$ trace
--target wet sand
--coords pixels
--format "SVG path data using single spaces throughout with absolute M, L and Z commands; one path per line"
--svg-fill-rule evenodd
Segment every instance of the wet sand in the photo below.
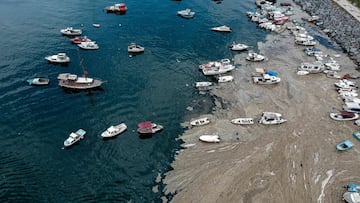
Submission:
M 294 38 L 288 31 L 278 34 L 268 34 L 266 43 L 259 43 L 258 47 L 268 60 L 256 63 L 244 61 L 248 52 L 237 54 L 234 59 L 237 69 L 232 72 L 235 79 L 232 83 L 220 84 L 220 88 L 212 90 L 217 99 L 215 103 L 216 108 L 212 115 L 208 115 L 212 122 L 208 125 L 189 129 L 180 137 L 189 147 L 179 152 L 176 156 L 173 165 L 174 170 L 167 173 L 163 182 L 167 185 L 164 192 L 176 194 L 171 202 L 176 203 L 188 203 L 235 202 L 239 203 L 260 202 L 316 202 L 321 203 L 340 202 L 344 190 L 343 186 L 351 182 L 359 183 L 360 153 L 360 143 L 352 137 L 352 133 L 360 129 L 351 121 L 343 122 L 331 120 L 328 114 L 336 109 L 341 109 L 343 103 L 337 95 L 334 84 L 337 80 L 328 78 L 323 73 L 300 76 L 295 73 L 301 62 L 315 61 L 314 57 L 307 56 L 303 51 L 304 47 L 294 45 Z M 266 126 L 257 123 L 253 125 L 243 126 L 231 124 L 230 120 L 237 117 L 252 117 L 259 121 L 262 111 L 270 111 L 282 113 L 287 122 L 283 124 Z M 278 72 L 282 80 L 278 85 L 259 85 L 253 84 L 251 76 L 255 72 L 255 68 L 264 68 Z M 347 73 L 360 74 L 355 70 L 356 65 L 344 54 L 333 51 L 318 44 L 315 46 L 334 58 L 341 66 L 341 76 Z M 204 134 L 218 134 L 221 138 L 221 143 L 213 144 L 203 143 L 198 140 L 199 136 Z M 346 139 L 350 140 L 356 145 L 350 151 L 341 153 L 336 150 L 336 144 Z M 297 16 L 291 18 L 300 20 L 301 16 L 309 17 L 305 13 L 296 8 Z M 337 53 L 340 57 L 334 57 Z

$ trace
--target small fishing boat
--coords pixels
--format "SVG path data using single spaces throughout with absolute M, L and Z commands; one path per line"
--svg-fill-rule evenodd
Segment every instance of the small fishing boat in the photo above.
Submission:
M 84 90 L 97 88 L 101 86 L 104 81 L 97 79 L 87 77 L 87 73 L 83 74 L 82 76 L 78 76 L 74 74 L 66 73 L 60 73 L 57 78 L 59 81 L 59 86 L 65 88 L 71 89 Z
M 29 85 L 34 85 L 39 86 L 44 85 L 48 85 L 50 81 L 48 78 L 42 77 L 35 77 L 37 78 L 28 79 L 27 81 Z
M 231 123 L 239 125 L 249 125 L 254 124 L 254 119 L 252 118 L 236 118 L 234 119 L 233 120 L 232 118 Z
M 299 70 L 298 72 L 297 70 L 297 75 L 304 76 L 302 75 L 307 75 L 310 73 L 307 71 L 303 70 Z
M 234 43 L 231 45 L 230 44 L 230 49 L 233 51 L 241 51 L 245 50 L 249 48 L 249 46 L 244 44 L 232 42 Z
M 46 56 L 45 59 L 46 60 L 51 63 L 69 63 L 70 61 L 70 57 L 67 56 L 66 53 L 57 53 L 59 54 L 48 56 Z
M 82 30 L 80 29 L 73 29 L 73 27 L 68 27 L 64 29 L 62 29 L 60 30 L 61 34 L 68 36 L 77 36 L 82 34 Z
M 100 24 L 96 23 L 92 24 L 94 26 L 92 27 L 99 28 L 100 28 Z
M 190 11 L 192 10 L 188 8 L 184 10 L 182 10 L 177 12 L 177 15 L 181 16 L 180 17 L 189 19 L 194 17 L 195 13 L 196 12 Z
M 334 120 L 341 121 L 346 121 L 355 120 L 359 118 L 359 115 L 355 113 L 351 112 L 348 112 L 343 110 L 343 111 L 338 112 L 334 113 L 330 113 L 330 117 Z
M 254 52 L 249 52 L 247 58 L 246 56 L 246 60 L 254 62 L 256 62 L 262 61 L 266 58 L 262 55 L 258 54 Z
M 340 151 L 345 151 L 351 149 L 353 147 L 353 143 L 351 142 L 352 141 L 346 140 L 342 142 L 337 145 L 336 144 L 336 148 Z
M 229 82 L 233 81 L 234 77 L 232 76 L 219 76 L 218 79 L 218 83 L 222 83 Z
M 127 7 L 125 3 L 117 3 L 119 4 L 115 4 L 111 6 L 106 7 L 105 9 L 107 13 L 118 13 L 123 14 L 127 11 Z
M 348 191 L 344 193 L 343 196 L 343 200 L 347 202 L 348 203 L 360 203 L 360 193 L 358 192 L 350 192 Z
M 199 126 L 206 125 L 210 123 L 210 119 L 206 117 L 198 119 L 197 119 L 190 122 L 191 125 L 194 126 Z
M 219 135 L 203 135 L 199 137 L 199 140 L 203 142 L 212 143 L 219 143 L 220 141 L 220 139 Z
M 260 118 L 259 123 L 267 125 L 277 124 L 281 124 L 287 121 L 288 120 L 283 119 L 281 114 L 280 113 L 270 112 L 263 112 L 262 115 L 261 120 Z
M 350 184 L 346 185 L 347 191 L 350 192 L 359 192 L 360 188 L 360 185 L 352 183 L 348 183 Z
M 322 62 L 318 61 L 314 61 L 316 62 L 307 62 L 301 63 L 300 68 L 299 66 L 298 71 L 308 71 L 310 73 L 319 73 L 324 71 L 325 69 L 325 67 Z
M 353 135 L 355 138 L 356 139 L 359 141 L 360 141 L 360 131 L 357 131 L 353 133 Z
M 141 46 L 134 43 L 131 43 L 128 47 L 128 52 L 131 53 L 139 53 L 144 52 L 145 48 L 144 50 L 144 47 Z
M 79 44 L 77 45 L 81 48 L 87 50 L 95 50 L 99 49 L 99 48 L 98 44 L 94 41 L 88 41 L 86 42 L 82 42 Z
M 217 75 L 232 71 L 234 68 L 235 70 L 235 66 L 230 63 L 232 62 L 228 59 L 221 59 L 221 61 L 213 61 L 206 64 L 203 64 L 198 67 L 201 69 L 202 69 L 203 74 L 207 76 L 210 75 Z
M 307 46 L 312 46 L 316 45 L 316 42 L 307 38 L 304 38 L 298 37 L 295 39 L 295 43 L 298 45 Z
M 338 88 L 343 88 L 350 87 L 357 88 L 357 85 L 353 82 L 349 80 L 345 79 L 343 79 L 339 80 L 340 81 L 334 83 L 335 87 Z
M 213 88 L 213 84 L 212 82 L 208 82 L 204 81 L 205 82 L 195 82 L 195 86 L 198 90 L 203 91 L 211 90 Z
M 217 27 L 215 27 L 211 28 L 212 31 L 221 32 L 232 32 L 231 28 L 225 25 Z
M 106 138 L 114 137 L 115 136 L 120 134 L 126 130 L 127 129 L 127 125 L 125 123 L 121 123 L 121 124 L 115 126 L 111 126 L 105 131 L 101 134 L 101 137 Z
M 73 132 L 72 131 L 68 138 L 64 141 L 64 147 L 69 147 L 79 141 L 84 138 L 84 136 L 86 133 L 86 131 L 82 129 L 78 129 L 75 133 Z
M 152 121 L 144 121 L 146 122 L 142 122 L 138 124 L 138 127 L 137 132 L 140 134 L 153 134 L 158 132 L 162 130 L 163 130 L 163 126 L 161 125 L 156 124 L 151 122 Z
M 75 44 L 79 44 L 83 42 L 88 42 L 92 40 L 86 37 L 88 36 L 83 36 L 85 37 L 77 37 L 70 39 L 71 42 Z
M 281 80 L 281 78 L 267 74 L 262 74 L 260 75 L 256 75 L 252 77 L 255 84 L 276 84 L 280 82 Z

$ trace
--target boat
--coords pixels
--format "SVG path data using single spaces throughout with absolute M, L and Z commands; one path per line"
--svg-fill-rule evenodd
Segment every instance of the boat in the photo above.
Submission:
M 338 88 L 346 88 L 348 87 L 357 88 L 357 85 L 353 82 L 349 80 L 345 79 L 342 79 L 334 83 L 335 87 Z
M 310 73 L 319 73 L 324 71 L 325 69 L 325 68 L 322 62 L 316 61 L 314 62 L 307 62 L 301 63 L 300 68 L 299 66 L 298 71 L 308 71 Z
M 219 135 L 203 135 L 199 137 L 199 140 L 203 142 L 212 143 L 219 143 L 220 141 L 220 139 Z
M 198 119 L 197 119 L 190 122 L 191 125 L 194 126 L 199 126 L 206 125 L 210 123 L 210 119 L 206 117 Z
M 259 84 L 276 84 L 280 82 L 282 80 L 279 77 L 270 75 L 265 73 L 266 74 L 257 75 L 253 76 L 253 79 L 254 83 Z
M 353 147 L 353 143 L 351 141 L 347 140 L 344 141 L 336 145 L 336 148 L 340 151 L 345 151 L 352 148 Z
M 344 121 L 355 120 L 359 118 L 359 115 L 355 113 L 351 112 L 348 112 L 343 110 L 343 111 L 338 112 L 334 113 L 330 113 L 330 117 L 335 120 L 340 121 Z
M 360 188 L 360 185 L 352 183 L 348 183 L 350 184 L 346 185 L 347 191 L 350 192 L 359 192 Z
M 144 47 L 141 46 L 134 43 L 131 43 L 128 47 L 128 52 L 131 53 L 139 53 L 144 52 Z
M 229 82 L 233 81 L 234 77 L 229 75 L 230 76 L 222 76 L 218 77 L 218 83 L 222 83 Z
M 320 49 L 312 47 L 308 48 L 305 48 L 304 51 L 308 56 L 315 56 L 315 54 L 322 54 L 322 51 Z
M 233 120 L 232 118 L 231 123 L 239 125 L 249 125 L 254 124 L 254 119 L 252 118 L 236 118 L 234 119 Z
M 152 121 L 144 121 L 146 122 L 142 122 L 138 124 L 138 127 L 137 132 L 141 134 L 153 134 L 158 132 L 162 130 L 164 126 L 156 124 L 151 122 Z
M 343 110 L 350 112 L 356 113 L 360 113 L 360 104 L 356 102 L 345 102 L 345 105 L 343 105 Z
M 301 38 L 307 40 L 305 39 L 310 40 L 314 40 L 314 37 L 311 36 L 307 34 L 301 33 L 296 33 L 295 36 L 297 38 Z
M 182 10 L 177 12 L 177 15 L 181 16 L 179 17 L 190 19 L 188 18 L 193 18 L 195 14 L 195 12 L 191 11 L 192 10 L 188 8 L 184 10 Z
M 48 78 L 42 77 L 35 77 L 37 78 L 28 79 L 27 81 L 29 85 L 38 85 L 36 86 L 44 85 L 48 85 L 50 81 Z
M 87 74 L 82 75 L 81 77 L 74 74 L 66 73 L 60 73 L 57 78 L 59 81 L 59 86 L 64 88 L 82 90 L 91 89 L 100 87 L 104 81 L 87 77 Z
M 79 44 L 77 45 L 81 48 L 87 50 L 95 50 L 99 49 L 99 48 L 98 44 L 94 41 L 89 41 L 87 42 L 82 42 Z
M 295 43 L 298 45 L 307 46 L 312 46 L 316 45 L 316 42 L 312 40 L 305 38 L 298 37 L 295 39 Z
M 231 64 L 229 59 L 221 59 L 221 61 L 210 62 L 207 64 L 200 65 L 199 68 L 201 68 L 204 75 L 217 75 L 225 73 L 233 70 L 234 68 L 235 70 L 235 66 Z
M 77 37 L 70 39 L 71 42 L 75 44 L 79 44 L 83 42 L 88 42 L 92 40 L 86 37 L 88 36 L 83 36 L 85 37 Z
M 119 4 L 115 4 L 111 6 L 109 6 L 105 8 L 106 12 L 111 13 L 118 13 L 122 14 L 126 12 L 128 8 L 127 7 L 125 3 L 117 3 Z
M 125 123 L 121 123 L 115 126 L 110 126 L 106 131 L 102 132 L 101 137 L 106 138 L 108 138 L 113 137 L 122 133 L 123 132 L 127 129 L 127 125 Z
M 247 58 L 246 56 L 246 60 L 256 62 L 262 61 L 266 58 L 262 55 L 258 54 L 254 52 L 249 52 Z
M 64 142 L 64 147 L 69 147 L 82 139 L 84 139 L 84 135 L 86 134 L 86 131 L 82 129 L 79 129 L 75 132 L 71 132 L 69 136 Z
M 221 32 L 232 32 L 231 28 L 225 25 L 217 27 L 215 27 L 211 28 L 212 31 Z
M 53 63 L 69 63 L 70 61 L 70 57 L 67 56 L 66 53 L 57 53 L 59 54 L 48 56 L 45 57 L 45 58 L 48 62 Z
M 233 43 L 234 44 L 230 45 L 230 49 L 233 51 L 241 51 L 246 50 L 250 47 L 249 46 L 245 44 L 237 43 L 233 42 Z
M 336 71 L 332 71 L 326 70 L 324 72 L 326 75 L 326 77 L 336 79 L 340 79 L 341 77 L 342 76 L 338 75 Z
M 324 64 L 326 68 L 327 69 L 333 71 L 340 71 L 340 66 L 335 60 L 331 60 L 331 61 L 324 63 Z
M 343 196 L 343 200 L 347 202 L 348 203 L 360 203 L 360 193 L 358 192 L 350 192 L 348 191 L 344 193 Z
M 100 24 L 96 23 L 92 24 L 94 26 L 92 27 L 99 28 L 100 28 Z
M 303 70 L 299 70 L 301 71 L 297 71 L 297 75 L 308 75 L 309 73 L 310 72 Z
M 63 35 L 70 36 L 78 36 L 82 34 L 82 30 L 80 29 L 73 29 L 73 27 L 68 27 L 64 29 L 61 29 L 60 31 Z
M 359 142 L 360 140 L 360 131 L 357 131 L 353 133 L 354 138 L 358 140 Z M 359 121 L 357 120 L 354 122 Z M 358 123 L 360 122 L 356 122 Z M 359 126 L 359 125 L 358 124 L 358 126 Z
M 203 91 L 211 90 L 213 88 L 213 84 L 212 82 L 208 82 L 204 81 L 205 82 L 195 82 L 195 86 L 198 90 Z
M 260 118 L 259 123 L 267 125 L 274 124 L 281 124 L 287 121 L 288 120 L 283 119 L 281 114 L 280 113 L 270 112 L 263 112 L 262 115 L 261 120 Z

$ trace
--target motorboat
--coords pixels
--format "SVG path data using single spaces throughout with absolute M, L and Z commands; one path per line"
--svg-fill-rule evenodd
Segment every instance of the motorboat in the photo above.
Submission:
M 145 48 L 144 50 L 144 47 L 141 46 L 134 43 L 131 43 L 128 47 L 128 52 L 131 53 L 139 53 L 144 52 Z
M 281 80 L 282 79 L 276 76 L 274 76 L 264 73 L 266 74 L 257 75 L 253 76 L 253 79 L 254 83 L 259 84 L 276 84 L 280 82 Z
M 64 29 L 62 29 L 60 30 L 61 34 L 68 36 L 78 36 L 82 34 L 82 30 L 80 29 L 73 29 L 73 27 L 68 27 Z
M 221 59 L 221 61 L 209 62 L 208 64 L 200 65 L 200 66 L 202 69 L 203 74 L 207 76 L 210 75 L 217 75 L 232 71 L 234 68 L 235 70 L 235 66 L 231 64 L 229 59 Z
M 246 50 L 250 47 L 249 46 L 245 44 L 237 43 L 234 42 L 231 46 L 230 44 L 230 49 L 233 51 L 241 51 Z
M 353 147 L 353 143 L 349 140 L 346 140 L 336 145 L 337 150 L 341 151 L 345 151 L 351 149 Z
M 122 133 L 127 129 L 127 125 L 125 123 L 121 123 L 115 126 L 110 126 L 106 131 L 102 132 L 101 137 L 106 138 L 108 138 L 113 137 Z
M 307 34 L 301 33 L 296 33 L 295 36 L 297 38 L 301 38 L 307 40 L 305 39 L 310 40 L 314 40 L 314 37 L 311 36 Z
M 219 76 L 218 79 L 218 83 L 222 83 L 229 82 L 233 81 L 234 77 L 230 75 L 228 76 Z
M 27 81 L 29 85 L 34 85 L 39 86 L 44 85 L 48 85 L 50 81 L 48 78 L 42 77 L 35 77 L 37 78 L 28 79 Z
M 71 132 L 69 136 L 64 142 L 64 147 L 69 147 L 82 139 L 84 139 L 84 137 L 86 133 L 86 131 L 82 129 L 79 129 L 75 132 Z
M 91 89 L 100 87 L 104 81 L 97 79 L 87 77 L 87 74 L 81 75 L 83 76 L 78 76 L 74 74 L 66 73 L 60 73 L 57 78 L 59 81 L 59 86 L 64 88 L 82 90 Z
M 57 53 L 59 54 L 48 56 L 45 57 L 45 58 L 48 62 L 53 63 L 69 63 L 70 61 L 70 57 L 67 56 L 66 53 Z
M 211 28 L 212 31 L 221 32 L 232 32 L 231 28 L 225 25 L 217 27 L 215 27 Z
M 91 24 L 94 26 L 92 27 L 99 28 L 100 28 L 101 25 L 97 23 Z
M 330 118 L 331 118 L 338 121 L 346 121 L 355 120 L 359 118 L 359 115 L 356 113 L 344 111 L 339 111 L 341 112 L 330 113 Z
M 339 80 L 340 81 L 334 83 L 335 87 L 338 88 L 345 88 L 350 87 L 357 88 L 357 85 L 353 82 L 349 80 L 345 79 L 343 79 Z
M 343 196 L 343 200 L 347 202 L 348 203 L 360 203 L 360 193 L 358 192 L 350 192 L 348 191 L 344 193 Z
M 320 49 L 312 47 L 308 48 L 305 48 L 304 51 L 308 56 L 315 56 L 317 54 L 322 54 L 322 51 Z
M 307 75 L 310 73 L 307 71 L 303 70 L 299 70 L 298 72 L 297 70 L 297 75 L 302 75 L 300 76 Z
M 308 46 L 312 46 L 316 45 L 316 42 L 314 40 L 310 40 L 306 38 L 297 37 L 295 40 L 295 42 L 297 45 Z
M 280 113 L 270 112 L 263 112 L 262 115 L 261 120 L 260 118 L 259 123 L 267 125 L 274 124 L 280 124 L 286 122 L 287 120 L 282 118 L 282 115 Z
M 264 56 L 254 52 L 249 52 L 247 58 L 246 56 L 246 60 L 250 61 L 255 62 L 263 61 L 265 58 Z
M 200 91 L 204 91 L 211 90 L 213 88 L 213 84 L 214 83 L 205 81 L 203 82 L 195 82 L 195 87 Z
M 140 134 L 153 134 L 158 132 L 162 130 L 163 130 L 163 126 L 161 125 L 156 124 L 151 122 L 152 121 L 144 121 L 146 122 L 142 122 L 138 124 L 138 127 L 137 132 Z
M 357 131 L 353 133 L 354 138 L 358 140 L 359 142 L 360 140 L 360 131 Z M 354 122 L 359 121 L 360 120 L 358 120 L 357 120 Z M 356 122 L 358 123 L 360 122 Z M 358 126 L 359 126 L 359 125 L 358 124 Z
M 233 120 L 232 118 L 231 123 L 239 125 L 249 125 L 254 124 L 254 119 L 252 118 L 236 118 L 234 119 Z
M 190 19 L 188 18 L 193 18 L 195 14 L 195 12 L 191 11 L 192 10 L 188 8 L 184 10 L 182 10 L 177 12 L 177 15 L 181 16 L 179 17 Z
M 340 71 L 340 66 L 335 60 L 331 60 L 331 61 L 324 63 L 324 64 L 326 68 L 327 69 L 333 71 Z
M 318 61 L 314 61 L 316 62 L 307 62 L 301 63 L 300 68 L 299 66 L 298 71 L 308 71 L 310 73 L 319 73 L 324 71 L 325 69 L 325 67 L 322 62 Z
M 94 41 L 89 41 L 87 42 L 82 42 L 79 44 L 77 45 L 81 48 L 87 50 L 95 50 L 99 49 L 99 48 L 98 44 Z
M 88 42 L 92 40 L 86 37 L 88 36 L 83 36 L 85 37 L 77 37 L 70 39 L 71 42 L 75 44 L 79 44 L 83 42 Z
M 323 72 L 327 75 L 326 76 L 326 77 L 336 79 L 340 79 L 341 77 L 342 76 L 338 75 L 336 71 L 330 71 L 326 70 Z M 326 71 L 326 73 L 325 72 Z
M 115 4 L 111 6 L 109 6 L 105 8 L 106 12 L 111 13 L 125 13 L 127 10 L 128 9 L 125 3 L 117 3 L 119 4 Z
M 193 126 L 199 126 L 206 125 L 210 123 L 210 119 L 206 117 L 202 118 L 201 118 L 194 120 L 193 120 L 189 123 Z
M 343 105 L 343 110 L 350 112 L 356 113 L 359 114 L 360 112 L 360 104 L 356 102 L 345 102 L 345 105 Z
M 219 143 L 220 141 L 220 139 L 219 135 L 203 135 L 199 137 L 199 140 L 203 142 L 212 143 Z

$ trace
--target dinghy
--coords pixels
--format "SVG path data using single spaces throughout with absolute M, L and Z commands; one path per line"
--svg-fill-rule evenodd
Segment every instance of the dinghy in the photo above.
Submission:
M 239 125 L 249 125 L 254 124 L 254 119 L 252 118 L 236 118 L 234 119 L 233 120 L 232 118 L 231 123 Z
M 337 150 L 341 151 L 345 151 L 351 149 L 353 147 L 353 143 L 351 142 L 352 141 L 346 140 L 340 143 L 336 146 Z
M 220 141 L 220 137 L 217 135 L 203 135 L 199 137 L 199 140 L 204 142 L 211 143 L 219 143 Z
M 200 126 L 205 125 L 210 123 L 210 119 L 206 117 L 198 119 L 197 119 L 190 122 L 191 125 L 194 126 Z
M 334 120 L 340 121 L 344 121 L 355 120 L 359 118 L 359 115 L 355 113 L 346 111 L 339 111 L 341 112 L 331 113 L 330 112 L 330 117 Z

